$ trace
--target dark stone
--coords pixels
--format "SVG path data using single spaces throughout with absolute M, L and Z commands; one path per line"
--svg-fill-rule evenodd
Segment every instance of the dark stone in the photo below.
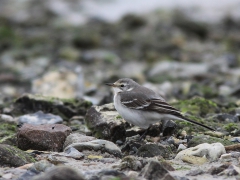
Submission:
M 63 147 L 63 145 L 67 136 L 71 133 L 71 129 L 65 125 L 59 124 L 52 125 L 48 124 L 44 125 L 35 125 L 25 124 L 18 130 L 17 137 L 17 143 L 19 148 L 23 150 L 34 149 L 34 150 L 49 151 L 62 151 Z
M 161 145 L 153 144 L 146 144 L 142 146 L 138 149 L 137 154 L 139 156 L 144 157 L 148 157 L 161 156 L 165 158 L 169 158 L 169 156 L 171 153 L 172 152 L 168 149 L 171 147 L 165 147 Z
M 14 102 L 14 106 L 10 113 L 16 116 L 23 115 L 31 113 L 34 113 L 38 111 L 42 111 L 45 113 L 50 113 L 61 116 L 64 120 L 68 120 L 74 116 L 79 115 L 85 115 L 87 110 L 91 107 L 92 103 L 91 102 L 80 99 L 62 99 L 51 97 L 37 95 L 25 94 L 24 95 L 20 97 Z
M 201 39 L 203 39 L 207 38 L 209 31 L 206 24 L 201 22 L 197 22 L 192 20 L 189 18 L 183 13 L 179 11 L 177 11 L 175 15 L 174 24 L 174 25 L 178 27 L 183 31 L 189 35 L 191 35 L 197 37 Z
M 87 126 L 92 132 L 95 137 L 102 139 L 111 140 L 109 141 L 115 142 L 119 140 L 125 141 L 126 136 L 125 133 L 125 125 L 126 123 L 114 108 L 113 104 L 105 104 L 107 105 L 99 106 L 94 106 L 90 108 L 87 112 L 85 119 L 86 124 Z
M 143 141 L 139 141 L 140 136 L 139 135 L 137 136 L 127 137 L 125 142 L 124 145 L 123 145 L 121 150 L 123 151 L 121 152 L 130 152 L 132 151 L 134 155 L 138 150 L 138 148 L 140 148 L 144 143 Z
M 208 170 L 208 174 L 209 173 L 212 175 L 216 175 L 220 173 L 226 169 L 231 165 L 227 163 L 220 166 L 216 167 L 212 167 Z
M 8 145 L 4 144 L 0 144 L 0 164 L 1 166 L 5 166 L 16 167 L 21 166 L 25 164 L 34 162 L 35 160 L 27 153 L 15 147 Z
M 136 29 L 141 27 L 145 25 L 146 24 L 146 20 L 139 16 L 131 14 L 127 14 L 129 15 L 125 15 L 122 19 L 122 26 L 124 26 L 128 29 Z
M 63 167 L 59 166 L 61 167 L 57 167 L 53 168 L 46 172 L 40 175 L 33 178 L 33 180 L 84 180 L 85 178 L 83 176 L 73 169 L 69 167 L 61 166 Z
M 162 128 L 162 130 L 161 130 L 163 134 L 163 136 L 167 136 L 172 135 L 174 130 L 175 130 L 177 126 L 175 122 L 170 120 L 165 120 L 167 121 L 163 121 Z
M 80 32 L 75 35 L 74 39 L 73 37 L 72 44 L 75 46 L 73 47 L 84 49 L 88 49 L 95 48 L 99 46 L 101 42 L 100 39 L 100 34 L 99 34 L 95 31 L 89 31 L 89 29 L 85 30 L 86 29 L 81 29 L 79 30 Z
M 141 173 L 143 177 L 149 180 L 155 180 L 159 179 L 164 180 L 175 180 L 175 178 L 169 174 L 169 173 L 159 162 L 155 161 L 150 161 L 148 165 L 146 165 L 144 169 Z

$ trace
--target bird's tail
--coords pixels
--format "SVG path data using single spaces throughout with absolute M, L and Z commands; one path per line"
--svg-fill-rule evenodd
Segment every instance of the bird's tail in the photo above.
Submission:
M 216 130 L 212 128 L 200 123 L 187 118 L 183 116 L 181 118 L 184 120 L 189 122 L 203 127 L 212 131 L 216 131 Z

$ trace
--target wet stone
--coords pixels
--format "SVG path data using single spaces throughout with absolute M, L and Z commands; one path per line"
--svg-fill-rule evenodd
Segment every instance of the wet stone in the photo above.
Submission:
M 25 150 L 31 149 L 38 150 L 47 151 L 45 150 L 54 151 L 62 151 L 63 147 L 63 145 L 67 136 L 71 133 L 71 129 L 68 127 L 64 125 L 58 124 L 52 125 L 48 124 L 44 125 L 35 125 L 25 124 L 18 130 L 17 137 L 17 143 L 19 148 Z
M 87 126 L 92 132 L 95 137 L 102 139 L 110 140 L 114 142 L 118 140 L 125 140 L 126 135 L 125 134 L 125 125 L 126 123 L 118 113 L 115 109 L 113 104 L 111 103 L 112 104 L 108 104 L 101 106 L 94 106 L 90 108 L 87 112 L 85 120 Z
M 41 111 L 39 111 L 33 114 L 24 115 L 19 117 L 18 119 L 18 123 L 21 124 L 25 123 L 30 124 L 38 125 L 43 124 L 61 124 L 63 121 L 63 119 L 59 116 L 48 113 L 46 114 Z
M 1 166 L 5 166 L 16 167 L 21 166 L 25 164 L 34 162 L 35 160 L 27 153 L 15 147 L 9 145 L 1 144 L 0 145 L 0 164 Z

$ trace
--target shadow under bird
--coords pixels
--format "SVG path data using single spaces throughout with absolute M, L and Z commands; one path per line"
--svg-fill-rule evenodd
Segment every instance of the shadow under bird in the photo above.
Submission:
M 184 117 L 179 110 L 176 109 L 167 103 L 164 98 L 152 90 L 143 86 L 139 85 L 138 83 L 131 79 L 127 78 L 122 78 L 124 79 L 120 79 L 114 83 L 106 83 L 106 85 L 113 87 L 114 91 L 114 105 L 119 114 L 123 117 L 123 119 L 132 124 L 139 127 L 144 129 L 148 129 L 151 125 L 156 123 L 164 119 L 169 120 L 184 120 L 203 127 L 208 129 L 212 131 L 216 131 L 214 129 L 205 125 Z

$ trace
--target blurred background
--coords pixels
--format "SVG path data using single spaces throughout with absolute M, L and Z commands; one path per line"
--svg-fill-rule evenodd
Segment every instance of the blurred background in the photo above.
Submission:
M 170 0 L 166 1 L 152 0 L 62 0 L 17 0 L 0 0 L 0 104 L 3 104 L 25 93 L 40 94 L 62 98 L 85 98 L 96 104 L 104 104 L 112 101 L 110 90 L 104 86 L 104 82 L 113 82 L 120 78 L 127 77 L 132 78 L 142 84 L 155 90 L 169 100 L 190 98 L 194 96 L 201 96 L 222 103 L 236 102 L 240 104 L 240 17 L 240 0 L 221 0 L 215 1 L 201 0 Z

